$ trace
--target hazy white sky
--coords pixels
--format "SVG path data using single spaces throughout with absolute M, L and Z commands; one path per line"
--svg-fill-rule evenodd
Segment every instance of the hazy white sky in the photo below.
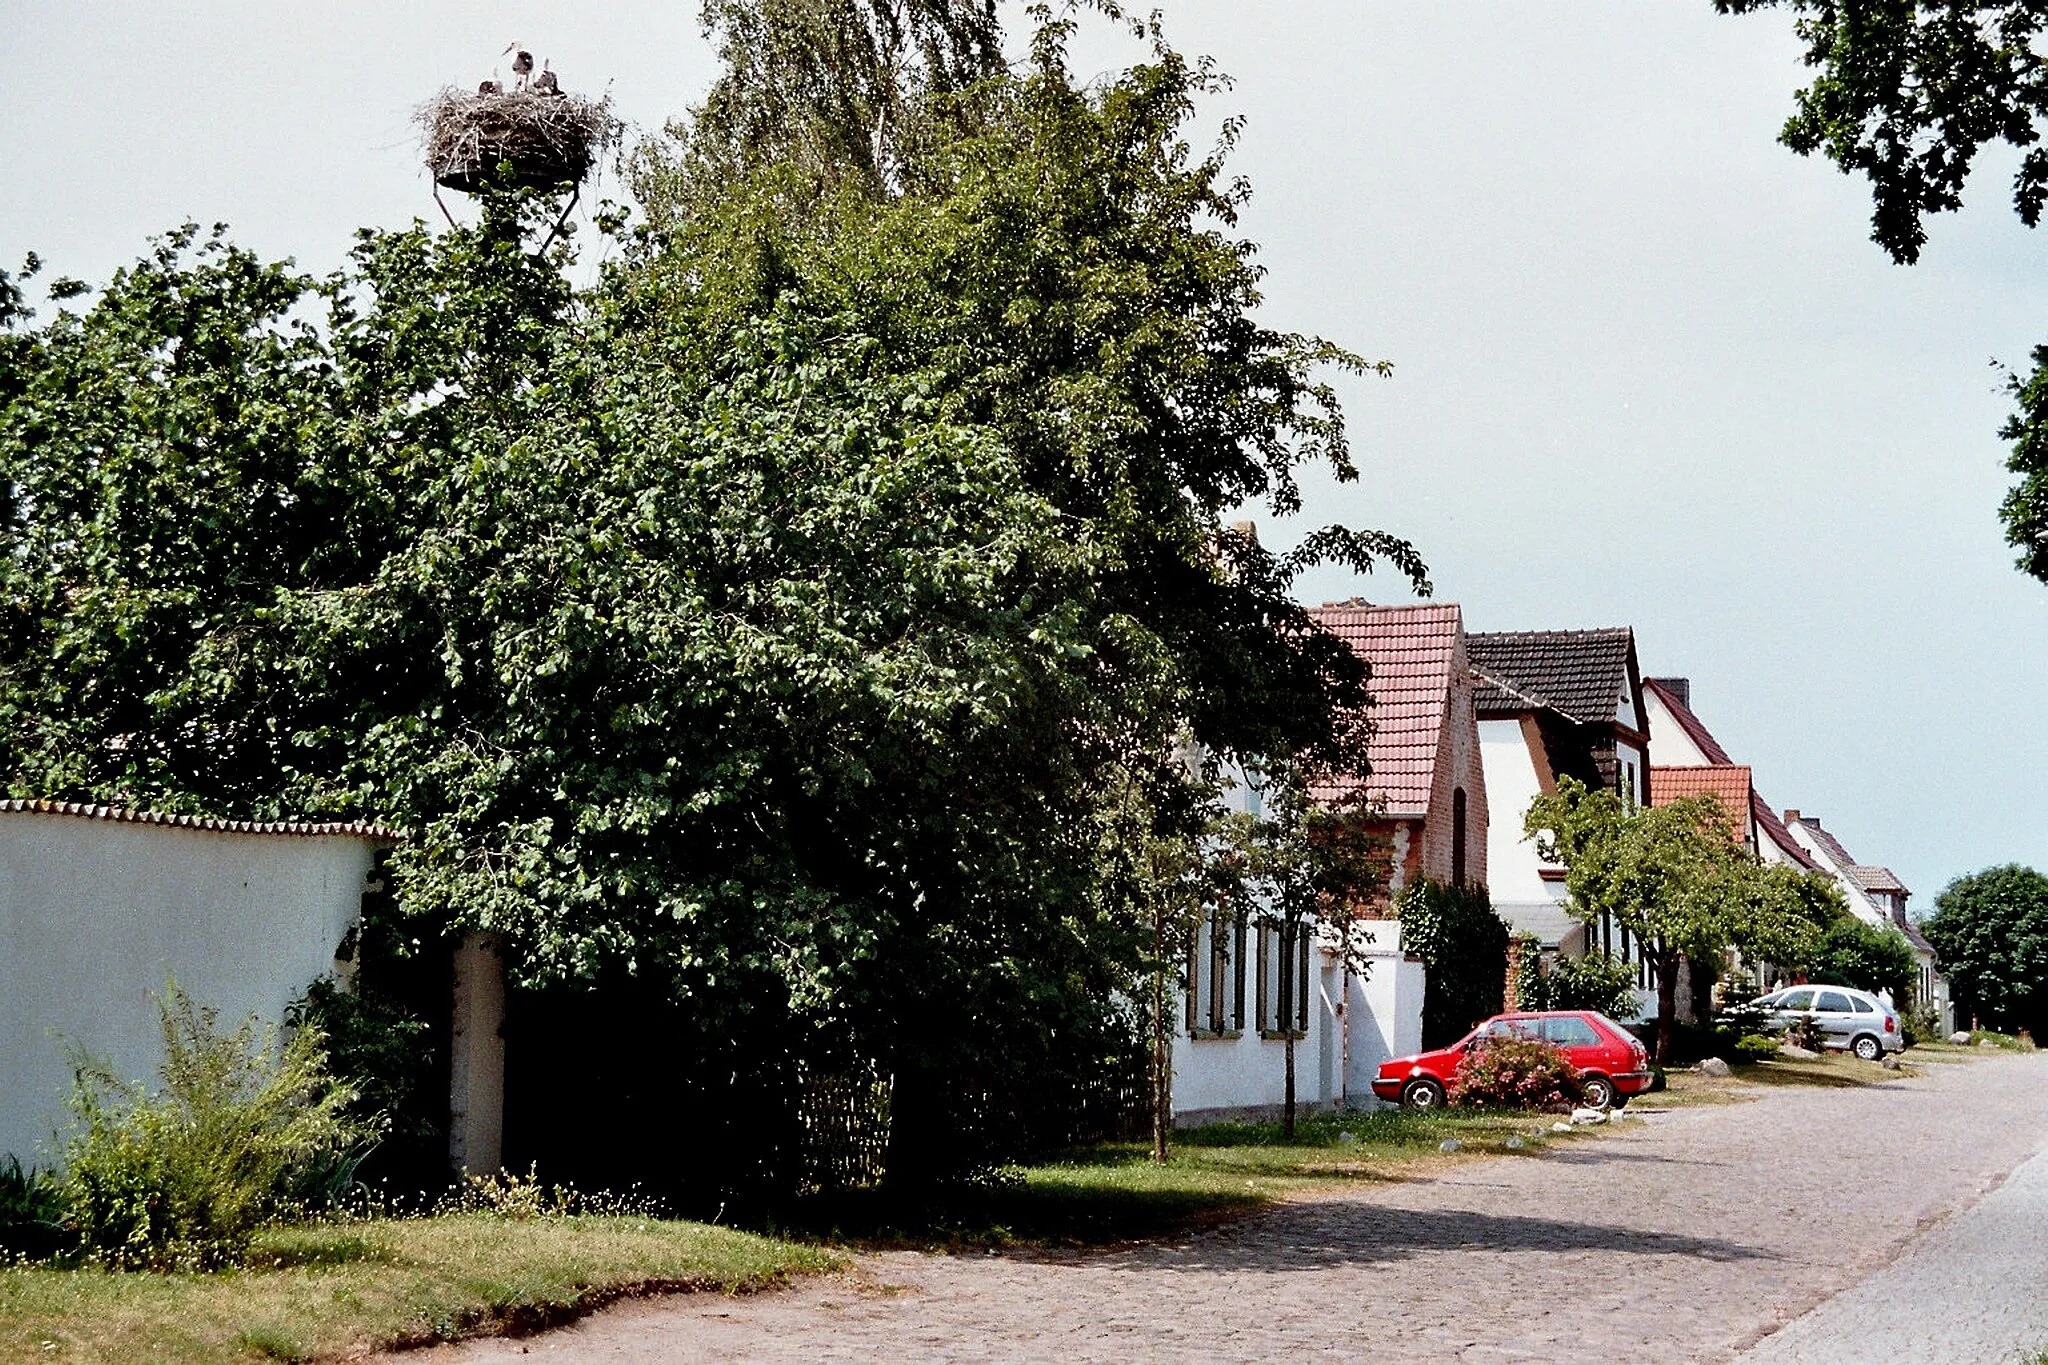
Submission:
M 1239 83 L 1212 111 L 1250 116 L 1237 165 L 1258 191 L 1243 228 L 1265 247 L 1271 319 L 1396 362 L 1394 379 L 1346 384 L 1363 480 L 1310 485 L 1310 520 L 1380 527 L 1411 537 L 1475 630 L 1633 624 L 1647 672 L 1690 675 L 1696 707 L 1773 803 L 1820 815 L 1858 857 L 1898 870 L 1923 908 L 1953 875 L 2012 858 L 2048 867 L 2048 590 L 2013 571 L 1994 513 L 2007 481 L 1996 429 L 2008 407 L 1990 361 L 2019 365 L 2048 332 L 2044 244 L 2011 219 L 2000 166 L 1986 168 L 1971 211 L 1937 223 L 1920 266 L 1896 268 L 1867 240 L 1865 186 L 1774 144 L 1802 70 L 1784 16 L 1720 19 L 1706 0 L 1161 1 L 1170 33 L 1183 49 L 1213 54 Z M 474 83 L 517 36 L 582 93 L 611 86 L 620 114 L 648 129 L 702 95 L 713 65 L 690 0 L 656 4 L 417 0 L 319 4 L 0 0 L 8 75 L 0 106 L 0 263 L 37 249 L 56 270 L 95 280 L 184 218 L 229 222 L 243 244 L 323 270 L 339 261 L 354 227 L 435 215 L 408 111 L 441 83 Z M 1400 596 L 1394 581 L 1325 574 L 1305 584 L 1309 597 Z M 1106 66 L 1133 50 L 1102 34 L 1084 45 L 1084 69 Z

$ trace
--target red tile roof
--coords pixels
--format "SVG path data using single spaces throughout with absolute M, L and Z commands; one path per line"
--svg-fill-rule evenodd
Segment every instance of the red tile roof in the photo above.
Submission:
M 1370 665 L 1373 732 L 1368 752 L 1370 774 L 1367 793 L 1391 815 L 1426 815 L 1463 627 L 1459 605 L 1434 603 L 1404 606 L 1378 606 L 1354 600 L 1311 609 L 1310 616 L 1344 641 Z
M 1888 868 L 1864 865 L 1852 865 L 1848 870 L 1849 876 L 1866 891 L 1888 892 L 1911 895 L 1900 879 Z
M 1728 812 L 1731 828 L 1738 840 L 1747 842 L 1749 817 L 1754 805 L 1752 771 L 1748 766 L 1721 764 L 1708 766 L 1650 768 L 1652 805 L 1665 806 L 1686 798 L 1707 795 L 1715 796 Z
M 89 818 L 114 822 L 158 825 L 214 832 L 305 837 L 336 836 L 364 838 L 382 842 L 403 842 L 403 832 L 388 827 L 364 822 L 301 823 L 297 822 L 255 822 L 132 810 L 126 808 L 29 799 L 0 799 L 0 813 L 48 814 Z

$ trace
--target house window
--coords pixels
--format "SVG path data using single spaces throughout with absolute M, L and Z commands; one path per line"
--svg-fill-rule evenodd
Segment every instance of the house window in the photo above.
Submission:
M 1309 1010 L 1309 978 L 1311 927 L 1285 919 L 1260 923 L 1258 931 L 1257 992 L 1257 1023 L 1262 1036 L 1273 1038 L 1306 1035 Z
M 1246 929 L 1243 918 L 1224 903 L 1207 908 L 1197 927 L 1188 965 L 1187 1028 L 1192 1037 L 1226 1037 L 1242 1031 L 1244 1024 L 1245 949 Z
M 1634 763 L 1623 766 L 1623 787 L 1622 796 L 1625 809 L 1631 811 L 1637 808 L 1637 772 Z
M 1460 786 L 1453 791 L 1452 810 L 1452 833 L 1451 878 L 1453 885 L 1461 887 L 1465 884 L 1467 852 L 1467 799 L 1465 790 Z

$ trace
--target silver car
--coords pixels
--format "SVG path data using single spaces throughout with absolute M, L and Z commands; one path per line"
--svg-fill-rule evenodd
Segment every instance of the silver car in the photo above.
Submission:
M 1861 1060 L 1878 1061 L 1887 1053 L 1904 1050 L 1905 1043 L 1895 1010 L 1871 994 L 1845 987 L 1807 984 L 1786 988 L 1758 998 L 1754 1004 L 1763 1010 L 1768 1029 L 1779 1034 L 1803 1016 L 1818 1020 L 1827 1048 L 1851 1052 Z

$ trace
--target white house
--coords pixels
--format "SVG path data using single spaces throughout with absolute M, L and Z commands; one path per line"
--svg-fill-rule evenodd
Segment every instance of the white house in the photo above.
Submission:
M 1607 920 L 1584 924 L 1566 910 L 1565 868 L 1541 859 L 1522 822 L 1537 796 L 1555 791 L 1559 777 L 1572 776 L 1593 789 L 1613 791 L 1632 807 L 1651 800 L 1650 722 L 1631 629 L 1621 628 L 1471 634 L 1468 645 L 1477 682 L 1475 701 L 1485 780 L 1494 812 L 1488 842 L 1489 879 L 1494 907 L 1516 931 L 1534 936 L 1543 950 L 1575 957 L 1597 949 L 1637 964 L 1640 986 L 1649 986 L 1648 969 L 1627 930 Z
M 1802 870 L 1819 870 L 1819 865 L 1787 829 L 1751 780 L 1749 767 L 1737 764 L 1691 708 L 1691 680 L 1679 677 L 1646 678 L 1644 692 L 1655 735 L 1653 782 L 1659 784 L 1659 801 L 1663 800 L 1666 785 L 1690 795 L 1710 788 L 1736 803 L 1731 810 L 1748 810 L 1747 820 L 1742 823 L 1742 839 L 1761 860 L 1791 865 Z M 1673 771 L 1667 783 L 1658 777 L 1668 769 L 1725 770 L 1724 777 L 1688 776 Z M 1734 794 L 1734 771 L 1741 772 L 1742 795 Z
M 75 1046 L 108 1062 L 116 1074 L 154 1086 L 163 1055 L 157 997 L 171 980 L 230 1027 L 252 1016 L 274 1025 L 317 977 L 350 972 L 351 936 L 366 894 L 381 890 L 377 855 L 398 840 L 397 832 L 369 824 L 250 823 L 49 802 L 0 800 L 0 1151 L 37 1164 L 50 1161 L 72 1076 L 66 1048 Z M 456 1164 L 495 1171 L 502 1118 L 502 973 L 494 955 L 472 939 L 456 951 L 457 982 L 451 987 L 454 1147 Z
M 1941 974 L 1932 946 L 1907 916 L 1906 905 L 1911 893 L 1889 868 L 1857 863 L 1833 833 L 1823 828 L 1820 819 L 1793 809 L 1785 811 L 1782 823 L 1835 881 L 1853 913 L 1869 924 L 1896 929 L 1913 945 L 1918 972 L 1917 999 L 1934 1007 L 1944 1034 L 1955 1026 L 1948 984 Z
M 1383 1059 L 1420 1051 L 1425 970 L 1402 950 L 1401 925 L 1391 915 L 1391 895 L 1416 877 L 1483 886 L 1487 876 L 1487 790 L 1482 769 L 1461 610 L 1454 604 L 1381 606 L 1355 601 L 1325 605 L 1311 614 L 1348 644 L 1371 668 L 1374 730 L 1368 749 L 1367 799 L 1391 855 L 1390 885 L 1377 917 L 1358 929 L 1365 971 L 1356 975 L 1312 933 L 1294 939 L 1229 905 L 1211 906 L 1199 928 L 1188 968 L 1184 1020 L 1174 1046 L 1173 1108 L 1180 1123 L 1272 1115 L 1284 1101 L 1284 1045 L 1290 1030 L 1297 1039 L 1297 1104 L 1309 1108 L 1374 1107 L 1369 1083 Z M 1242 810 L 1258 814 L 1259 792 L 1242 774 L 1234 795 Z

